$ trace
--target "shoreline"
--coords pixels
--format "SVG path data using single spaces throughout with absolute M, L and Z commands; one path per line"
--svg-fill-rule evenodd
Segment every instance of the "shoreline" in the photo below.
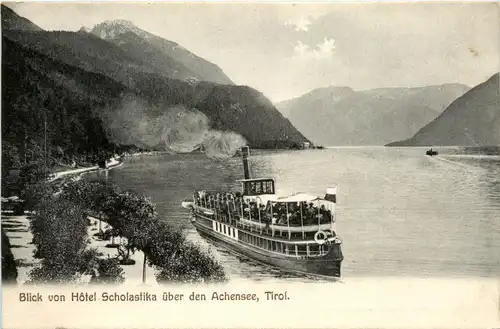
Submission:
M 29 279 L 29 273 L 33 268 L 39 264 L 41 260 L 33 257 L 35 251 L 35 247 L 32 242 L 33 236 L 30 227 L 30 222 L 29 217 L 32 213 L 18 216 L 11 213 L 2 212 L 1 217 L 2 226 L 11 244 L 11 248 L 18 273 L 16 281 L 18 286 L 26 284 Z M 87 244 L 86 249 L 95 249 L 102 254 L 99 258 L 114 258 L 119 255 L 117 249 L 106 247 L 113 239 L 105 240 L 101 240 L 93 235 L 99 231 L 99 218 L 88 216 L 91 223 L 87 228 Z M 142 251 L 138 250 L 130 255 L 130 259 L 134 260 L 136 264 L 128 265 L 118 264 L 123 270 L 125 280 L 123 284 L 143 285 L 142 278 L 144 255 Z M 159 286 L 155 276 L 156 270 L 151 266 L 146 263 L 146 280 L 145 284 L 148 286 Z M 114 238 L 114 243 L 126 243 L 126 237 Z M 101 220 L 101 227 L 103 231 L 111 227 L 109 224 Z M 91 276 L 85 276 L 79 281 L 89 283 Z
M 29 216 L 33 214 L 27 211 L 22 215 L 16 215 L 11 211 L 7 211 L 1 210 L 1 225 L 11 244 L 11 248 L 18 273 L 17 281 L 17 285 L 24 285 L 29 278 L 28 274 L 31 269 L 40 263 L 40 259 L 33 258 L 35 247 L 32 242 L 33 236 L 30 226 Z M 117 164 L 105 169 L 95 166 L 52 173 L 53 177 L 46 182 L 52 183 L 58 180 L 63 179 L 79 180 L 85 174 L 101 170 L 110 170 L 123 166 L 123 160 Z M 104 246 L 112 240 L 100 240 L 92 235 L 96 233 L 94 225 L 87 226 L 88 249 L 95 248 L 105 256 L 109 257 L 113 257 L 117 255 L 117 250 Z M 140 274 L 139 280 L 142 284 L 142 272 L 143 252 L 137 251 L 129 257 L 135 260 L 135 265 L 119 265 L 124 271 L 125 280 L 128 282 L 128 274 L 132 272 L 126 268 L 140 266 Z M 154 269 L 149 266 L 147 272 L 155 274 Z M 91 221 L 99 219 L 88 216 Z M 109 250 L 113 252 L 104 252 Z M 148 278 L 147 282 L 152 280 Z M 108 224 L 104 222 L 108 227 Z

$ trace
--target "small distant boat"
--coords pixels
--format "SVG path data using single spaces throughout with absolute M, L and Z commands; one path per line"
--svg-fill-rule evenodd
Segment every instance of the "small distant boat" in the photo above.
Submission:
M 431 156 L 439 155 L 438 154 L 438 152 L 434 150 L 431 148 L 431 149 L 426 151 L 426 155 Z
M 97 162 L 100 169 L 109 169 L 115 167 L 116 167 L 122 164 L 122 160 L 121 157 L 117 156 L 113 157 L 109 158 L 111 159 L 103 159 Z

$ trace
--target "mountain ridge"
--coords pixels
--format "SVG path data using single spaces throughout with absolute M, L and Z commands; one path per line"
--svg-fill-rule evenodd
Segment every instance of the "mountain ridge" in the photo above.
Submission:
M 2 168 L 7 169 L 32 163 L 43 157 L 44 133 L 43 122 L 47 122 L 47 149 L 50 163 L 56 161 L 86 163 L 87 159 L 93 163 L 98 159 L 123 149 L 164 149 L 172 144 L 172 137 L 178 145 L 186 137 L 189 143 L 194 128 L 199 133 L 208 132 L 211 139 L 206 143 L 219 143 L 222 148 L 241 142 L 241 136 L 253 148 L 299 148 L 303 142 L 308 141 L 273 105 L 261 92 L 247 86 L 226 85 L 198 80 L 183 81 L 160 74 L 155 66 L 115 45 L 83 30 L 78 32 L 31 30 L 3 30 L 2 42 Z
M 416 132 L 411 138 L 387 144 L 387 146 L 500 146 L 500 92 L 499 73 L 496 73 L 484 82 L 474 87 L 450 104 L 439 116 Z
M 199 80 L 208 81 L 223 84 L 234 84 L 224 73 L 220 67 L 202 58 L 191 52 L 177 43 L 163 38 L 146 31 L 138 27 L 128 20 L 108 20 L 94 26 L 89 32 L 103 39 L 114 43 L 120 47 L 123 43 L 123 35 L 130 32 L 133 33 L 142 39 L 142 44 L 147 41 L 151 53 L 153 46 L 157 51 L 156 58 L 160 58 L 160 54 L 164 56 L 164 62 L 169 60 L 175 62 L 172 66 L 183 67 L 190 72 L 194 73 Z M 138 45 L 136 51 L 143 51 Z M 128 51 L 132 51 L 129 46 Z
M 17 14 L 9 7 L 3 4 L 1 4 L 2 27 L 2 31 L 9 30 L 18 30 L 39 31 L 44 30 L 29 20 Z
M 410 88 L 381 88 L 358 91 L 348 87 L 338 87 L 332 86 L 315 89 L 297 98 L 277 103 L 276 107 L 308 138 L 316 143 L 333 146 L 346 145 L 384 145 L 394 140 L 395 136 L 411 137 L 416 131 L 436 117 L 456 98 L 466 92 L 470 88 L 460 84 L 442 84 L 444 85 Z

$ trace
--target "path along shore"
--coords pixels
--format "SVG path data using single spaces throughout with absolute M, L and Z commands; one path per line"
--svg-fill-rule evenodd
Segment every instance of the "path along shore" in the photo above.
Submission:
M 30 228 L 29 213 L 24 215 L 16 216 L 9 212 L 2 212 L 1 217 L 1 222 L 2 226 L 11 243 L 11 249 L 17 266 L 18 274 L 18 284 L 24 284 L 29 278 L 29 271 L 38 264 L 40 260 L 33 258 L 35 247 L 32 243 L 33 236 Z M 88 241 L 87 249 L 96 248 L 105 258 L 109 257 L 113 258 L 117 256 L 118 252 L 116 248 L 107 248 L 106 245 L 112 242 L 110 240 L 101 240 L 93 235 L 99 231 L 99 225 L 103 231 L 111 227 L 103 221 L 99 224 L 99 220 L 93 217 L 89 217 L 91 224 L 87 229 Z M 124 271 L 125 283 L 128 284 L 138 285 L 142 284 L 144 255 L 142 251 L 137 251 L 129 256 L 135 261 L 135 265 L 120 265 Z M 76 175 L 77 179 L 83 174 L 100 169 L 96 166 L 55 173 L 51 181 L 64 177 Z M 155 269 L 148 265 L 146 267 L 146 285 L 153 286 L 157 285 L 155 277 Z M 126 242 L 126 238 L 121 238 L 122 241 L 115 237 L 115 243 Z M 82 278 L 82 281 L 90 282 L 90 276 Z M 120 167 L 120 164 L 116 164 L 112 168 Z

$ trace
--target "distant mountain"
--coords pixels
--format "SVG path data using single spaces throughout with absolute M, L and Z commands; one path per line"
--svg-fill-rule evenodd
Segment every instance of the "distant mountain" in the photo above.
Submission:
M 317 144 L 328 145 L 384 145 L 394 140 L 408 138 L 412 136 L 420 128 L 434 119 L 454 100 L 465 93 L 469 89 L 466 85 L 454 84 L 416 88 L 385 88 L 361 91 L 355 91 L 347 87 L 331 87 L 316 89 L 302 96 L 276 104 L 277 108 L 308 138 Z
M 299 97 L 277 103 L 276 106 L 285 117 L 292 117 L 300 114 L 300 108 L 304 108 L 305 111 L 309 108 L 321 108 L 328 104 L 336 104 L 342 99 L 355 94 L 355 91 L 348 87 L 327 87 L 325 88 L 317 88 Z
M 224 84 L 234 84 L 218 66 L 192 53 L 178 44 L 150 33 L 139 28 L 129 21 L 123 20 L 116 20 L 114 21 L 106 21 L 95 26 L 90 32 L 95 35 L 114 44 L 123 49 L 133 56 L 144 59 L 161 72 L 172 78 L 187 80 L 200 80 Z
M 69 161 L 74 156 L 89 154 L 96 154 L 112 150 L 113 146 L 108 140 L 102 122 L 93 114 L 96 109 L 105 108 L 111 110 L 118 108 L 121 95 L 130 91 L 124 86 L 110 78 L 70 66 L 24 47 L 4 37 L 2 37 L 2 169 L 42 159 L 45 140 L 44 122 L 47 118 L 47 140 L 49 156 Z
M 103 112 L 117 111 L 126 99 L 138 99 L 155 111 L 154 115 L 161 116 L 164 109 L 180 105 L 190 109 L 196 109 L 202 112 L 209 118 L 212 128 L 224 131 L 233 131 L 245 137 L 252 147 L 294 147 L 307 140 L 284 118 L 262 94 L 252 88 L 241 86 L 220 85 L 207 82 L 192 84 L 151 73 L 135 71 L 133 87 L 129 86 L 105 75 L 87 71 L 23 46 L 4 36 L 2 49 L 3 53 L 2 70 L 3 77 L 2 104 L 2 141 L 13 144 L 19 150 L 31 145 L 36 148 L 40 146 L 42 113 L 48 114 L 49 125 L 54 146 L 70 154 L 78 154 L 97 151 L 101 148 L 113 147 L 105 132 L 106 128 L 101 119 Z M 96 60 L 95 67 L 106 67 Z M 116 63 L 116 67 L 121 67 L 124 63 Z M 116 47 L 109 43 L 110 48 Z
M 144 44 L 144 55 L 142 59 L 133 48 L 129 51 L 83 30 L 76 32 L 7 29 L 2 33 L 2 170 L 43 159 L 45 140 L 50 161 L 71 162 L 75 159 L 96 159 L 115 151 L 133 146 L 145 149 L 165 148 L 163 135 L 189 137 L 197 122 L 193 121 L 184 124 L 181 117 L 168 117 L 168 113 L 178 115 L 177 109 L 181 108 L 197 116 L 188 118 L 201 118 L 200 111 L 208 120 L 209 128 L 224 132 L 233 132 L 244 137 L 252 148 L 295 148 L 307 140 L 260 92 L 245 86 L 226 85 L 191 79 L 187 81 L 169 78 L 165 72 L 157 69 L 164 59 Z M 182 130 L 169 131 L 170 119 L 180 120 Z M 142 42 L 134 33 L 126 32 L 118 37 Z M 12 11 L 9 16 L 1 16 L 12 21 L 21 21 Z M 113 127 L 117 116 L 123 120 Z M 221 140 L 221 148 L 231 140 Z M 130 108 L 135 112 L 133 116 L 128 116 Z M 48 122 L 46 139 L 44 122 Z M 122 134 L 117 138 L 116 130 Z M 150 121 L 159 123 L 151 126 Z
M 398 142 L 391 143 L 389 146 L 500 146 L 500 95 L 499 74 L 497 73 L 485 82 L 475 87 L 453 102 L 441 115 L 418 131 L 412 138 Z
M 42 29 L 27 19 L 16 14 L 13 10 L 6 6 L 2 4 L 1 7 L 2 29 L 3 31 L 8 30 L 14 30 L 35 31 L 41 31 Z

